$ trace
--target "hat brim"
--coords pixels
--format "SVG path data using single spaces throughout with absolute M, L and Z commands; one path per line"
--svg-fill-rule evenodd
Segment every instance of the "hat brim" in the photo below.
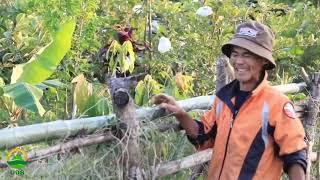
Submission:
M 221 49 L 223 53 L 224 54 L 228 57 L 230 58 L 231 53 L 233 46 L 238 46 L 246 49 L 254 54 L 255 54 L 266 59 L 270 62 L 266 67 L 266 70 L 270 70 L 274 68 L 275 68 L 276 65 L 274 60 L 272 56 L 272 52 L 269 50 L 251 41 L 244 38 L 236 37 L 235 37 L 227 43 L 223 45 Z

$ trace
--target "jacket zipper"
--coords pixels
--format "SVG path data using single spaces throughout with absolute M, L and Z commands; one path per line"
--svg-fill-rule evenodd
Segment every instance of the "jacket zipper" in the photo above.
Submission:
M 240 108 L 233 113 L 233 116 L 231 120 L 229 131 L 228 135 L 225 149 L 224 156 L 222 164 L 219 175 L 218 180 L 220 180 L 222 173 L 225 162 L 226 157 L 228 148 L 228 145 L 230 137 L 234 122 L 237 116 L 239 111 L 240 111 L 241 107 L 245 107 L 243 106 L 248 103 L 248 99 L 250 98 L 250 94 L 242 104 Z
M 234 121 L 239 111 L 240 110 L 238 110 L 234 112 L 233 115 L 230 125 L 229 133 L 228 134 L 227 141 L 224 154 L 223 160 L 221 168 L 218 179 L 220 179 L 222 174 L 222 172 L 224 165 L 227 153 L 229 140 L 230 139 L 230 135 L 232 130 Z

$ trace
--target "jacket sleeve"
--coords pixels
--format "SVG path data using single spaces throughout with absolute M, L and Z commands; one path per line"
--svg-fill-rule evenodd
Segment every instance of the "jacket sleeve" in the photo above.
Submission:
M 214 103 L 213 107 L 202 116 L 201 121 L 195 120 L 199 128 L 198 135 L 196 138 L 193 138 L 189 136 L 187 136 L 189 140 L 198 150 L 202 150 L 206 149 L 211 148 L 213 147 L 214 141 L 216 135 L 217 129 L 216 119 L 217 105 L 217 99 L 216 97 Z
M 274 138 L 276 143 L 279 147 L 279 155 L 282 159 L 284 163 L 284 171 L 286 172 L 291 165 L 296 164 L 300 164 L 305 170 L 306 166 L 306 154 L 305 150 L 306 146 L 304 129 L 300 120 L 296 117 L 293 104 L 288 100 L 286 100 L 279 104 L 282 106 L 277 111 L 272 114 L 271 118 L 275 121 L 274 128 Z
M 306 150 L 304 149 L 287 155 L 283 155 L 282 157 L 284 164 L 284 172 L 288 173 L 289 168 L 293 165 L 295 164 L 299 164 L 303 169 L 306 174 L 307 163 L 306 158 Z

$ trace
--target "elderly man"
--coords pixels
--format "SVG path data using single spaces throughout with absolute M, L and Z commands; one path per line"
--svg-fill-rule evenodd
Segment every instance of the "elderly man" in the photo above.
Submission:
M 249 180 L 251 179 L 262 180 L 266 179 L 271 180 L 281 179 L 282 171 L 288 173 L 290 180 L 297 179 L 305 179 L 306 159 L 306 144 L 304 140 L 305 135 L 303 127 L 300 121 L 296 116 L 292 102 L 287 97 L 270 86 L 267 81 L 267 70 L 273 69 L 276 65 L 272 56 L 273 42 L 274 36 L 271 30 L 265 25 L 255 21 L 250 21 L 241 24 L 237 27 L 236 32 L 232 40 L 222 46 L 222 52 L 229 57 L 232 65 L 234 67 L 236 79 L 218 91 L 211 110 L 205 113 L 200 121 L 193 120 L 176 102 L 173 98 L 165 95 L 158 95 L 154 97 L 154 103 L 174 114 L 174 115 L 186 132 L 190 141 L 199 149 L 213 148 L 214 152 L 210 164 L 208 174 L 208 179 L 221 180 L 225 179 L 230 180 L 240 179 L 241 180 Z

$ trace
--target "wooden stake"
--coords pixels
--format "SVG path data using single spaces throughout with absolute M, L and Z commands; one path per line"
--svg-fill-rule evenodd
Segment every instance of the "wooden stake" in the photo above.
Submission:
M 234 73 L 233 68 L 229 62 L 227 57 L 225 55 L 221 55 L 216 61 L 216 92 L 225 85 L 229 82 L 234 79 Z
M 315 130 L 317 123 L 318 116 L 320 103 L 320 72 L 313 74 L 311 80 L 311 87 L 312 93 L 311 91 L 311 96 L 308 102 L 308 111 L 309 109 L 307 116 L 306 121 L 303 122 L 307 137 L 308 141 L 308 145 L 307 150 L 308 148 L 307 155 L 307 165 L 306 178 L 307 180 L 311 180 L 311 158 L 313 143 L 314 145 Z
M 145 171 L 141 168 L 142 162 L 142 157 L 140 153 L 139 143 L 138 139 L 140 134 L 140 129 L 139 122 L 136 117 L 136 106 L 133 101 L 129 93 L 130 88 L 136 83 L 129 77 L 127 78 L 111 78 L 109 84 L 110 91 L 112 96 L 113 109 L 118 119 L 125 129 L 122 131 L 123 136 L 123 140 L 121 144 L 122 150 L 123 175 L 123 179 L 127 180 L 128 179 L 142 180 L 145 179 Z

